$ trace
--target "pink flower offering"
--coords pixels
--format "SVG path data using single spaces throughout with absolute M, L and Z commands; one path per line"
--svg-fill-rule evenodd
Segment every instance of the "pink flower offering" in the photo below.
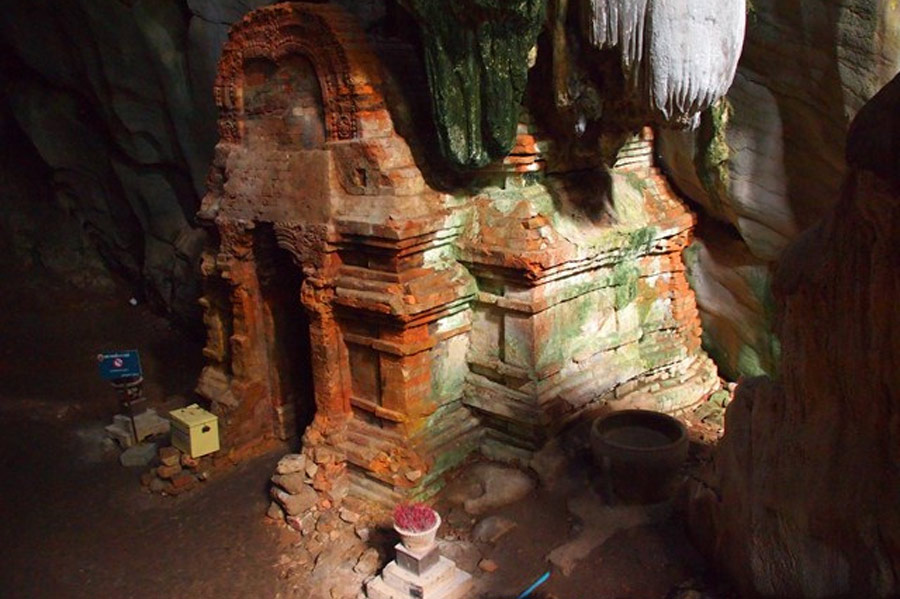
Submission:
M 401 529 L 412 532 L 421 532 L 429 530 L 437 521 L 437 517 L 435 511 L 428 506 L 422 503 L 415 503 L 411 504 L 400 504 L 396 506 L 393 514 L 395 525 Z

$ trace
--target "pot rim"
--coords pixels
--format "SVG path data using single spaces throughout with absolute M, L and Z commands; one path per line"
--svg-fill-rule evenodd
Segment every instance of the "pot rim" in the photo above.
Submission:
M 665 413 L 641 409 L 625 409 L 611 412 L 595 419 L 591 427 L 591 437 L 596 441 L 601 442 L 617 449 L 638 453 L 664 452 L 673 449 L 687 440 L 687 429 L 681 421 Z M 597 430 L 602 423 L 617 417 L 624 417 L 628 415 L 653 418 L 668 424 L 674 424 L 678 432 L 678 438 L 666 444 L 652 447 L 643 447 L 618 443 L 607 438 Z
M 442 522 L 440 514 L 432 508 L 428 508 L 436 515 L 436 521 L 430 528 L 422 531 L 413 531 L 399 527 L 395 520 L 393 523 L 393 528 L 400 534 L 406 536 L 424 536 L 435 532 L 440 526 Z

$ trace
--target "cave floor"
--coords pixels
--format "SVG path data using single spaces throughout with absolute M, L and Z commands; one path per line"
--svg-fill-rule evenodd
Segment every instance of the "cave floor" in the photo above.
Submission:
M 202 365 L 200 344 L 142 305 L 129 306 L 127 290 L 99 295 L 31 280 L 30 285 L 0 292 L 0 412 L 0 510 L 4 523 L 0 530 L 0 594 L 7 598 L 78 597 L 310 597 L 325 594 L 304 584 L 305 568 L 291 568 L 292 556 L 304 539 L 296 532 L 265 518 L 268 480 L 284 448 L 242 464 L 177 497 L 152 496 L 138 483 L 142 469 L 119 466 L 117 449 L 104 442 L 104 429 L 117 409 L 116 397 L 98 375 L 94 355 L 102 349 L 140 348 L 147 396 L 161 411 L 189 394 Z M 609 598 L 660 599 L 724 597 L 707 591 L 703 562 L 687 541 L 683 526 L 676 517 L 623 529 L 592 550 L 565 575 L 556 570 L 540 591 L 559 599 Z M 494 544 L 467 544 L 475 551 L 466 567 L 476 576 L 478 593 L 487 597 L 513 597 L 550 567 L 545 559 L 551 549 L 578 535 L 581 523 L 569 513 L 565 496 L 539 488 L 526 499 L 488 512 L 515 521 L 518 526 Z M 441 531 L 464 543 L 474 519 Z M 490 574 L 477 567 L 480 559 L 490 559 L 498 568 Z M 389 557 L 388 544 L 381 543 L 382 562 Z
M 101 349 L 139 348 L 145 373 L 145 390 L 152 407 L 190 393 L 201 366 L 201 343 L 175 328 L 144 305 L 130 306 L 128 290 L 121 289 L 114 296 L 85 292 L 12 274 L 6 280 L 28 280 L 27 286 L 0 291 L 0 417 L 0 513 L 4 522 L 0 529 L 0 595 L 6 598 L 79 597 L 274 597 L 278 591 L 277 562 L 289 533 L 264 521 L 267 480 L 281 451 L 255 459 L 205 483 L 192 492 L 176 497 L 151 496 L 138 483 L 142 469 L 121 467 L 117 450 L 104 441 L 104 426 L 109 424 L 118 404 L 111 388 L 98 377 L 95 355 Z

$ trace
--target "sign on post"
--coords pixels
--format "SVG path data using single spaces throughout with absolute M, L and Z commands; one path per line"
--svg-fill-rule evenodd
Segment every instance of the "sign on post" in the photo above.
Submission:
M 97 358 L 99 363 L 100 374 L 103 379 L 112 381 L 127 378 L 140 377 L 142 373 L 140 362 L 139 354 L 137 350 L 124 350 L 120 351 L 104 353 L 98 354 Z

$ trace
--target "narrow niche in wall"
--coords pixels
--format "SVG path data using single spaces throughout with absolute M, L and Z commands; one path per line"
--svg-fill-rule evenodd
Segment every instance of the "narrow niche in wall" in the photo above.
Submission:
M 313 387 L 309 325 L 308 318 L 300 300 L 300 291 L 303 278 L 301 270 L 294 264 L 289 253 L 278 246 L 271 225 L 261 224 L 256 228 L 254 249 L 262 299 L 270 388 L 277 432 L 281 438 L 286 439 L 301 435 L 314 416 L 315 406 Z
M 348 320 L 342 324 L 348 359 L 351 382 L 351 402 L 357 415 L 367 420 L 376 413 L 381 404 L 381 373 L 379 352 L 371 347 L 372 342 L 378 338 L 378 329 L 377 325 L 354 320 Z M 376 420 L 372 419 L 373 424 Z

